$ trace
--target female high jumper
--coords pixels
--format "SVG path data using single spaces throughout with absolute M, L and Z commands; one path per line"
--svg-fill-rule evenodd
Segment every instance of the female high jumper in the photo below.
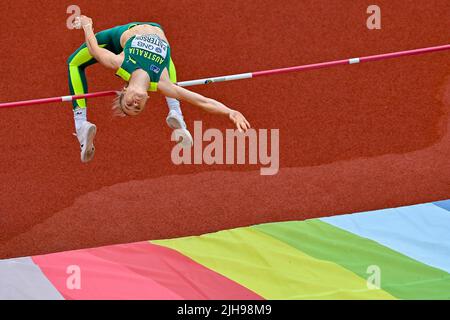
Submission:
M 178 129 L 181 135 L 183 145 L 192 146 L 192 137 L 186 127 L 178 99 L 199 107 L 208 112 L 227 116 L 235 125 L 239 131 L 246 131 L 251 125 L 240 112 L 231 109 L 218 101 L 208 98 L 176 85 L 176 71 L 171 56 L 171 49 L 167 39 L 160 25 L 148 22 L 143 23 L 137 22 L 119 26 L 94 34 L 92 19 L 85 16 L 76 17 L 74 24 L 75 28 L 84 30 L 86 42 L 68 59 L 69 73 L 69 84 L 71 95 L 87 93 L 87 86 L 85 74 L 85 68 L 97 62 L 104 66 L 115 70 L 117 75 L 127 82 L 125 87 L 119 92 L 113 103 L 113 109 L 118 116 L 135 116 L 142 112 L 148 99 L 148 92 L 160 92 L 165 96 L 169 109 L 169 113 L 166 122 L 173 130 Z M 95 125 L 87 121 L 86 102 L 83 98 L 73 101 L 76 132 L 81 148 L 81 162 L 88 162 L 93 159 L 95 151 L 94 140 L 97 129 Z

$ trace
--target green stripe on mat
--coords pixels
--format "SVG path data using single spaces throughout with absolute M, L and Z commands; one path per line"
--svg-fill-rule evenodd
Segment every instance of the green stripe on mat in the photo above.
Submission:
M 381 288 L 385 291 L 400 299 L 450 299 L 450 275 L 446 272 L 424 264 L 368 239 L 363 238 L 319 220 L 309 220 L 302 222 L 293 222 L 277 223 L 254 226 L 252 228 L 270 235 L 315 258 L 333 262 L 346 268 L 361 277 L 368 278 L 367 270 L 369 266 L 379 266 L 381 273 Z
M 159 241 L 152 241 L 152 243 L 168 247 L 178 251 L 199 263 L 221 274 L 253 291 L 267 299 L 395 299 L 391 295 L 381 290 L 369 290 L 365 279 L 358 276 L 354 273 L 334 263 L 320 260 L 309 256 L 289 245 L 255 229 L 247 228 L 239 228 L 201 236 Z

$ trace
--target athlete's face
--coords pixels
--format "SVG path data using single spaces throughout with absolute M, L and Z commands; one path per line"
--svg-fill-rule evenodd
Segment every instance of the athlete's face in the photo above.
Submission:
M 121 103 L 121 107 L 123 112 L 127 115 L 131 116 L 135 116 L 142 112 L 145 107 L 146 103 L 148 99 L 148 95 L 146 91 L 142 91 L 132 88 L 124 88 L 124 94 Z

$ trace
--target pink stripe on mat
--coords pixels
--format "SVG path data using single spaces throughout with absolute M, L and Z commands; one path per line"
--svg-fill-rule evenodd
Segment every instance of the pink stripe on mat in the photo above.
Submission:
M 120 245 L 58 253 L 32 257 L 34 261 L 61 294 L 67 299 L 263 299 L 257 294 L 219 274 L 197 263 L 174 250 L 144 242 Z M 65 283 L 70 276 L 67 272 L 67 268 L 72 265 L 80 267 L 81 290 L 69 289 Z

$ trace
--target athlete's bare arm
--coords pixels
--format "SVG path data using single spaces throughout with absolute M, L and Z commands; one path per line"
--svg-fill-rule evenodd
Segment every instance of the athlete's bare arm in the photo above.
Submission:
M 171 82 L 166 68 L 162 74 L 158 86 L 158 90 L 165 96 L 184 101 L 199 107 L 207 112 L 217 114 L 228 116 L 230 120 L 234 123 L 239 131 L 246 131 L 250 128 L 250 124 L 240 112 L 229 108 L 223 104 L 213 99 L 205 97 L 199 94 L 176 85 Z
M 83 28 L 85 35 L 86 43 L 89 51 L 92 56 L 102 65 L 109 68 L 117 70 L 122 64 L 124 59 L 123 51 L 121 54 L 117 55 L 99 46 L 93 30 L 93 26 L 91 17 L 82 16 L 76 19 L 75 24 L 79 24 Z

